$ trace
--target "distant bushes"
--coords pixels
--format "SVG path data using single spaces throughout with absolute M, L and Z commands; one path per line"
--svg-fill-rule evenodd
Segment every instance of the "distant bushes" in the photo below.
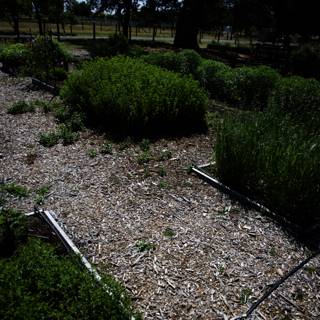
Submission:
M 268 103 L 268 99 L 272 91 L 275 87 L 280 77 L 279 73 L 273 69 L 269 67 L 265 66 L 259 66 L 257 67 L 243 67 L 237 68 L 233 70 L 232 89 L 230 93 L 231 101 L 237 106 L 243 109 L 258 110 L 262 110 L 266 108 Z
M 70 59 L 70 56 L 67 52 L 58 42 L 46 37 L 38 37 L 30 44 L 21 44 L 19 43 L 6 46 L 0 51 L 0 61 L 2 61 L 4 70 L 13 73 L 27 75 L 31 75 L 43 80 L 50 80 L 57 81 L 64 80 L 66 77 L 67 64 Z
M 72 109 L 84 112 L 90 122 L 101 126 L 117 135 L 153 135 L 190 133 L 203 129 L 205 125 L 205 116 L 207 101 L 207 97 L 204 91 L 199 87 L 198 83 L 190 78 L 180 76 L 145 63 L 141 60 L 123 57 L 116 57 L 108 60 L 99 59 L 85 64 L 82 69 L 71 74 L 61 91 L 61 97 Z
M 106 39 L 93 41 L 88 49 L 91 56 L 94 57 L 109 57 L 117 55 L 125 55 L 129 53 L 129 49 L 130 49 L 128 41 L 128 39 L 121 34 L 115 34 Z
M 291 55 L 290 59 L 291 73 L 296 74 L 306 77 L 311 78 L 315 78 L 320 80 L 320 44 L 315 44 L 309 43 L 303 45 L 299 48 L 293 51 Z
M 195 75 L 196 70 L 200 63 L 202 58 L 198 53 L 193 50 L 186 49 L 181 51 L 177 53 L 173 52 L 168 52 L 160 53 L 162 52 L 148 54 L 141 57 L 142 60 L 150 64 L 156 65 L 170 71 L 176 72 L 184 74 L 188 74 Z
M 283 78 L 278 83 L 274 90 L 269 102 L 271 110 L 278 113 L 288 115 L 298 123 L 303 123 L 310 129 L 316 129 L 319 133 L 320 123 L 320 83 L 313 79 L 306 79 L 296 76 L 295 77 Z
M 222 181 L 232 187 L 259 200 L 272 210 L 303 226 L 315 224 L 320 224 L 320 205 L 318 200 L 320 195 L 320 139 L 309 135 L 301 128 L 284 119 L 280 120 L 272 113 L 255 114 L 229 117 L 224 120 L 218 134 L 215 153 L 216 158 L 217 174 Z
M 9 72 L 19 72 L 21 71 L 30 55 L 30 49 L 26 46 L 20 43 L 15 43 L 17 44 L 13 44 L 3 47 L 0 51 L 0 60 L 3 64 L 3 67 L 4 71 Z

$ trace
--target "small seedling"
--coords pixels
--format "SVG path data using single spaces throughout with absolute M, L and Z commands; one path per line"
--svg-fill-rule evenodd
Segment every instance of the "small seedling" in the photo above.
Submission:
M 147 242 L 144 240 L 139 240 L 136 245 L 137 249 L 141 252 L 153 250 L 155 249 L 155 245 L 149 242 Z
M 163 181 L 163 180 L 159 182 L 158 187 L 162 189 L 166 189 L 169 188 L 169 184 L 165 181 Z
M 109 143 L 105 143 L 101 146 L 100 151 L 100 153 L 103 154 L 107 154 L 111 155 L 113 154 L 112 145 Z
M 52 132 L 45 133 L 41 133 L 39 137 L 39 142 L 42 146 L 47 147 L 51 147 L 57 144 L 58 144 L 59 140 L 59 134 L 55 131 L 50 131 Z
M 98 153 L 96 149 L 92 148 L 93 149 L 89 149 L 87 154 L 88 154 L 89 157 L 92 158 L 96 157 Z
M 240 302 L 241 304 L 245 304 L 247 303 L 249 299 L 252 294 L 252 290 L 249 288 L 245 288 L 241 290 L 240 298 Z
M 162 150 L 158 156 L 157 159 L 159 161 L 163 161 L 168 160 L 172 158 L 172 152 L 168 150 Z
M 317 268 L 314 266 L 307 266 L 303 269 L 311 276 L 317 272 Z
M 173 238 L 175 235 L 174 229 L 173 231 L 172 229 L 168 227 L 164 230 L 163 235 L 164 236 L 169 238 Z
M 271 247 L 270 252 L 269 252 L 272 257 L 278 256 L 277 255 L 277 253 L 275 248 L 273 247 Z
M 20 197 L 27 197 L 29 193 L 28 189 L 26 187 L 12 183 L 8 184 L 6 184 L 0 185 L 0 190 L 4 191 L 13 196 Z
M 146 178 L 151 177 L 151 173 L 149 169 L 147 168 L 145 168 L 144 171 L 144 178 Z
M 43 186 L 36 190 L 35 204 L 36 203 L 38 205 L 43 205 L 45 198 L 49 192 L 50 188 L 49 186 Z
M 163 168 L 165 167 L 159 167 L 158 171 L 157 172 L 160 177 L 163 177 L 167 175 L 165 174 L 167 174 L 165 169 Z
M 143 139 L 140 143 L 139 145 L 141 150 L 145 152 L 149 151 L 150 149 L 150 140 L 148 139 Z
M 59 136 L 62 140 L 63 145 L 68 145 L 72 144 L 79 139 L 79 135 L 77 132 L 73 132 L 68 126 L 64 125 L 62 125 L 59 129 Z
M 24 101 L 20 101 L 16 103 L 15 103 L 9 108 L 7 112 L 12 115 L 21 114 L 29 112 L 34 112 L 35 110 L 35 108 L 33 104 Z
M 143 164 L 147 163 L 151 160 L 151 156 L 149 151 L 144 151 L 143 153 L 138 156 L 137 160 L 138 164 L 142 165 Z
M 193 166 L 191 165 L 187 167 L 186 170 L 187 174 L 191 174 L 193 171 Z

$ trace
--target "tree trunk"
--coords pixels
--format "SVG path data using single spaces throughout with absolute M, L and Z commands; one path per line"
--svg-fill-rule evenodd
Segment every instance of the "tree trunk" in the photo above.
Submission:
M 20 35 L 19 20 L 19 16 L 15 16 L 13 19 L 14 29 L 14 31 L 17 37 L 17 39 L 20 39 Z
M 39 33 L 41 37 L 44 34 L 43 29 L 43 27 L 41 15 L 38 7 L 36 5 L 35 8 L 35 12 L 38 25 L 39 29 Z
M 205 0 L 185 0 L 182 7 L 177 20 L 176 31 L 174 42 L 175 47 L 182 48 L 199 49 L 198 40 L 198 34 L 203 14 Z

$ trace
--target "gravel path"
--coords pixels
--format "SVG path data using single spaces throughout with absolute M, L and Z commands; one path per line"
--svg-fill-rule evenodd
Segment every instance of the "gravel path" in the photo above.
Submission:
M 150 145 L 151 160 L 141 165 L 138 160 L 142 153 L 139 145 L 112 144 L 112 154 L 93 156 L 105 141 L 103 136 L 98 136 L 89 131 L 83 132 L 79 141 L 70 146 L 57 145 L 51 148 L 44 148 L 37 141 L 40 133 L 56 127 L 53 117 L 38 110 L 34 113 L 13 116 L 6 113 L 8 106 L 18 100 L 51 99 L 49 94 L 31 90 L 29 79 L 16 79 L 0 73 L 0 179 L 21 184 L 33 191 L 29 198 L 21 200 L 12 199 L 11 204 L 29 212 L 33 208 L 36 189 L 45 185 L 50 187 L 49 195 L 45 201 L 44 208 L 55 212 L 69 234 L 87 257 L 102 272 L 107 271 L 119 279 L 127 287 L 137 307 L 147 319 L 229 319 L 245 312 L 254 300 L 264 292 L 265 288 L 309 254 L 307 250 L 297 244 L 269 219 L 254 211 L 243 208 L 186 170 L 193 163 L 204 163 L 210 160 L 212 149 L 210 135 L 200 135 L 174 140 L 160 140 Z M 254 319 L 320 319 L 320 278 L 319 257 L 287 282 L 277 291 L 255 312 Z

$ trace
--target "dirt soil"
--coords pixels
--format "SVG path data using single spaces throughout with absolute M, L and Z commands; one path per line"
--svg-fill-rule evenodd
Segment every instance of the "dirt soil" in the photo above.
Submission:
M 45 148 L 38 143 L 40 133 L 49 131 L 57 126 L 52 115 L 44 114 L 41 110 L 16 116 L 7 114 L 7 108 L 13 103 L 20 100 L 51 99 L 51 94 L 39 91 L 34 91 L 28 78 L 12 78 L 0 72 L 0 180 L 25 185 L 31 192 L 28 198 L 9 200 L 11 205 L 28 212 L 32 211 L 35 202 L 36 190 L 44 185 L 50 188 L 42 208 L 54 211 L 59 222 L 85 255 L 101 272 L 109 272 L 122 282 L 132 296 L 135 305 L 142 313 L 145 319 L 230 319 L 244 313 L 255 300 L 276 280 L 310 254 L 307 249 L 297 243 L 271 220 L 255 211 L 246 209 L 189 172 L 190 165 L 211 161 L 213 133 L 169 140 L 160 140 L 150 144 L 151 159 L 144 164 L 140 146 L 130 143 L 115 144 L 111 141 L 112 154 L 101 154 L 99 151 L 106 138 L 87 130 L 83 132 L 79 141 L 69 146 L 57 145 L 51 148 Z M 320 319 L 320 259 L 316 258 L 283 285 L 255 311 L 252 319 Z

